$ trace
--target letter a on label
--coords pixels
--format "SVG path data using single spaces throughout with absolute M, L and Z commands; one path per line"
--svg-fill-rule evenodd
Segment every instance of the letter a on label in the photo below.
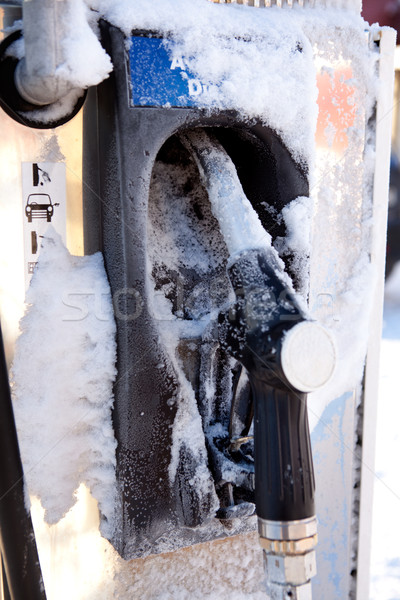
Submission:
M 182 69 L 180 70 L 185 70 L 186 68 L 184 64 L 183 58 L 179 56 L 177 56 L 173 58 L 170 69 L 173 70 L 177 68 Z

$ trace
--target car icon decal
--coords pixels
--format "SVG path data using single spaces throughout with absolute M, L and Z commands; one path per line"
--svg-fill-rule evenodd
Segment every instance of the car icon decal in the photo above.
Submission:
M 27 201 L 25 208 L 25 213 L 27 217 L 29 223 L 31 223 L 33 218 L 40 219 L 45 219 L 50 223 L 54 212 L 54 207 L 59 205 L 59 203 L 55 203 L 53 204 L 49 195 L 44 193 L 35 193 L 29 195 Z

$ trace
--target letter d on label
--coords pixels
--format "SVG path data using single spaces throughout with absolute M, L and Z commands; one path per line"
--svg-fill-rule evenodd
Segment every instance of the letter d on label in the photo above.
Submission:
M 197 96 L 201 94 L 203 90 L 202 91 L 202 86 L 201 82 L 197 79 L 189 79 L 188 83 L 189 91 L 189 95 L 192 96 Z

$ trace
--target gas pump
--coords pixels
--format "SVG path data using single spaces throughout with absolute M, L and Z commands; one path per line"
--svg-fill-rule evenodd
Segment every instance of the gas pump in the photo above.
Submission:
M 109 541 L 126 561 L 255 531 L 257 524 L 264 556 L 268 592 L 271 598 L 311 598 L 311 579 L 316 573 L 315 549 L 317 544 L 318 493 L 324 499 L 324 489 L 316 490 L 307 412 L 308 394 L 327 386 L 334 372 L 338 351 L 332 334 L 317 321 L 309 306 L 316 286 L 308 283 L 315 256 L 305 257 L 306 269 L 299 270 L 291 253 L 277 253 L 290 235 L 283 215 L 298 198 L 308 198 L 315 183 L 314 165 L 296 155 L 274 123 L 248 117 L 228 102 L 217 109 L 203 103 L 204 95 L 215 93 L 188 66 L 187 57 L 180 55 L 171 39 L 157 31 L 136 28 L 128 34 L 104 19 L 100 24 L 100 40 L 114 67 L 110 77 L 84 95 L 79 88 L 60 90 L 78 98 L 60 119 L 41 120 L 39 105 L 49 106 L 60 98 L 33 98 L 39 88 L 28 66 L 10 50 L 22 34 L 14 32 L 3 44 L 3 68 L 13 75 L 14 88 L 1 79 L 2 107 L 24 127 L 62 128 L 83 109 L 83 233 L 85 254 L 102 251 L 113 298 L 117 333 L 117 376 L 114 388 L 113 426 L 117 443 L 117 503 L 115 530 Z M 289 50 L 294 57 L 306 52 L 299 41 Z M 323 512 L 322 527 L 324 540 L 329 536 L 329 521 Z M 355 397 L 347 395 L 338 410 L 348 410 Z M 327 570 L 321 553 L 322 577 L 319 589 L 323 588 Z M 321 448 L 320 438 L 315 443 L 319 473 Z
M 236 117 L 225 112 L 206 116 L 193 106 L 185 107 L 186 102 L 195 103 L 183 89 L 185 82 L 177 69 L 166 70 L 169 60 L 160 39 L 134 34 L 130 54 L 130 72 L 126 70 L 124 38 L 118 30 L 104 26 L 104 43 L 116 66 L 113 75 L 98 90 L 99 129 L 98 137 L 109 151 L 104 155 L 91 152 L 89 156 L 100 156 L 100 165 L 90 167 L 90 173 L 100 174 L 100 182 L 91 182 L 90 186 L 102 200 L 100 224 L 95 229 L 102 229 L 103 247 L 112 290 L 130 290 L 119 299 L 118 310 L 127 317 L 119 322 L 118 345 L 118 371 L 127 375 L 116 384 L 114 422 L 119 441 L 118 456 L 124 519 L 120 527 L 119 551 L 128 558 L 156 551 L 160 539 L 173 538 L 174 547 L 225 535 L 247 527 L 245 519 L 231 523 L 236 514 L 251 515 L 254 511 L 252 450 L 234 460 L 229 451 L 228 423 L 240 417 L 231 413 L 232 370 L 238 369 L 209 331 L 213 327 L 208 314 L 229 298 L 229 283 L 225 274 L 227 252 L 217 223 L 213 222 L 213 230 L 204 233 L 213 245 L 213 256 L 206 259 L 217 265 L 200 274 L 189 255 L 171 267 L 164 258 L 166 252 L 162 245 L 149 249 L 150 243 L 157 244 L 156 215 L 151 203 L 162 202 L 157 196 L 157 170 L 168 165 L 183 188 L 180 179 L 187 172 L 183 187 L 193 188 L 185 209 L 196 228 L 206 214 L 208 193 L 200 183 L 198 174 L 190 166 L 191 157 L 183 135 L 202 126 L 213 132 L 227 149 L 233 148 L 250 197 L 259 207 L 266 200 L 262 189 L 269 188 L 269 196 L 276 205 L 282 205 L 296 197 L 306 194 L 307 180 L 303 169 L 296 164 L 275 133 L 257 124 L 250 128 Z M 189 437 L 180 447 L 171 488 L 170 448 L 174 448 L 173 432 L 181 412 L 192 411 L 193 420 L 198 409 L 206 435 L 204 445 L 195 446 Z M 149 431 L 136 432 L 135 420 L 143 413 L 158 426 L 149 446 Z M 153 298 L 164 295 L 172 305 L 172 311 L 161 324 Z M 175 79 L 161 81 L 159 72 L 146 74 L 146 64 L 141 64 L 143 56 L 152 64 L 164 66 L 163 76 Z M 135 371 L 128 368 L 144 354 L 153 374 L 150 382 L 147 369 Z M 207 287 L 212 290 L 214 277 L 218 277 L 218 295 L 212 307 L 207 296 Z M 186 482 L 201 477 L 206 477 L 205 484 L 188 487 Z M 175 334 L 176 350 L 168 349 L 166 339 Z M 129 267 L 114 269 L 121 256 L 125 256 Z M 209 398 L 206 385 L 215 385 L 217 397 Z M 179 243 L 179 224 L 176 229 L 166 233 Z M 250 415 L 253 409 L 242 401 L 240 410 Z M 217 513 L 223 520 L 214 519 L 217 502 L 216 491 L 221 493 Z M 88 229 L 93 230 L 93 210 L 87 216 Z M 179 106 L 161 108 L 166 99 Z M 106 191 L 121 202 L 117 209 Z M 237 217 L 237 232 L 242 229 L 242 220 Z M 208 461 L 213 465 L 215 482 L 208 467 Z M 125 100 L 132 84 L 131 103 Z M 132 399 L 127 414 L 126 394 Z M 177 92 L 173 80 L 183 82 Z M 290 176 L 283 178 L 278 173 L 284 169 Z M 193 385 L 195 400 L 186 386 Z M 148 342 L 161 337 L 156 347 Z M 181 387 L 190 398 L 181 398 Z M 224 473 L 230 469 L 233 473 L 228 480 Z M 199 419 L 195 436 L 201 435 Z M 247 389 L 247 403 L 252 404 Z M 265 239 L 265 231 L 257 232 Z M 228 517 L 229 529 L 224 523 Z
M 224 112 L 207 116 L 186 104 L 195 104 L 185 90 L 185 81 L 175 69 L 167 70 L 168 58 L 159 38 L 134 35 L 130 52 L 130 73 L 120 52 L 124 52 L 124 41 L 119 31 L 105 27 L 104 43 L 116 66 L 113 76 L 98 89 L 99 137 L 110 151 L 89 172 L 104 174 L 107 180 L 89 185 L 102 198 L 102 227 L 105 258 L 113 290 L 130 289 L 124 305 L 118 308 L 125 316 L 138 314 L 132 290 L 143 300 L 139 319 L 127 319 L 119 324 L 119 371 L 128 375 L 117 386 L 114 419 L 119 440 L 119 477 L 122 491 L 122 503 L 127 506 L 119 548 L 126 558 L 154 551 L 167 536 L 173 537 L 174 547 L 238 532 L 253 525 L 244 518 L 254 513 L 253 451 L 248 437 L 253 409 L 252 393 L 242 372 L 241 399 L 232 399 L 232 373 L 241 370 L 211 332 L 213 326 L 207 314 L 219 306 L 212 307 L 205 287 L 211 289 L 217 275 L 223 305 L 229 297 L 229 284 L 224 273 L 228 254 L 218 230 L 227 228 L 228 213 L 233 213 L 235 222 L 223 239 L 237 251 L 232 239 L 236 232 L 238 248 L 264 243 L 267 235 L 260 222 L 256 232 L 245 229 L 249 217 L 240 210 L 233 198 L 242 187 L 238 179 L 223 187 L 227 211 L 212 230 L 215 269 L 200 275 L 182 260 L 175 271 L 163 260 L 164 247 L 148 249 L 153 232 L 146 240 L 142 232 L 148 230 L 148 219 L 157 210 L 150 205 L 162 199 L 151 193 L 157 182 L 154 171 L 167 164 L 178 180 L 186 173 L 184 186 L 201 190 L 188 197 L 190 217 L 199 228 L 206 210 L 204 188 L 190 164 L 194 139 L 201 139 L 201 131 L 209 131 L 220 141 L 212 143 L 213 138 L 203 134 L 202 152 L 220 146 L 220 162 L 199 158 L 205 175 L 207 196 L 216 176 L 208 174 L 213 164 L 223 180 L 223 148 L 236 158 L 243 185 L 265 222 L 268 222 L 264 189 L 268 189 L 268 199 L 278 211 L 286 203 L 307 193 L 307 177 L 304 169 L 295 162 L 275 133 L 259 124 L 250 127 L 237 116 Z M 206 455 L 192 446 L 189 438 L 179 449 L 175 489 L 170 487 L 167 471 L 171 460 L 161 461 L 166 449 L 174 446 L 171 430 L 180 419 L 178 386 L 192 385 L 205 432 Z M 178 365 L 170 349 L 169 353 L 159 342 L 155 349 L 146 343 L 157 336 L 157 315 L 154 314 L 153 293 L 162 294 L 172 303 L 172 312 L 165 325 L 169 336 L 172 328 L 177 331 L 176 350 L 182 364 Z M 166 427 L 148 444 L 148 432 L 135 433 L 134 415 L 150 414 L 152 422 L 162 421 Z M 259 303 L 268 289 L 267 265 L 271 257 L 259 258 L 264 265 L 250 287 L 254 302 L 259 287 Z M 154 366 L 151 384 L 146 370 L 129 371 L 129 363 L 138 361 L 143 353 Z M 256 256 L 241 259 L 242 278 L 255 271 Z M 310 449 L 303 404 L 300 447 Z M 208 473 L 206 486 L 186 486 L 200 471 Z M 206 384 L 214 372 L 221 382 L 212 382 L 218 395 L 214 398 L 207 397 Z M 290 302 L 284 287 L 277 281 L 269 292 Z M 151 64 L 160 65 L 165 79 L 158 72 L 148 75 L 143 56 Z M 117 256 L 126 256 L 131 268 L 116 271 Z M 242 419 L 244 423 L 235 436 L 230 435 L 229 424 Z M 304 464 L 292 468 L 304 470 L 312 481 L 309 453 Z M 110 194 L 122 200 L 118 208 L 105 193 L 105 182 Z M 300 521 L 314 514 L 297 515 L 295 510 L 290 520 Z M 134 399 L 127 414 L 126 391 Z M 299 309 L 287 309 L 293 322 Z M 135 204 L 128 228 L 124 223 Z M 92 230 L 94 208 L 87 220 Z M 162 108 L 166 100 L 179 106 Z M 139 499 L 146 498 L 146 510 Z M 130 106 L 124 99 L 131 94 Z M 177 239 L 179 232 L 168 232 Z M 148 266 L 149 255 L 155 260 Z M 263 428 L 261 416 L 256 421 Z

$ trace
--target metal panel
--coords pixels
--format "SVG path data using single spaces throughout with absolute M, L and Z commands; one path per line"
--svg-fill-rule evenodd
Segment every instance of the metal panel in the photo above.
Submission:
M 381 343 L 386 245 L 386 229 L 388 205 L 391 130 L 393 111 L 394 55 L 396 40 L 396 32 L 389 28 L 382 28 L 373 40 L 379 43 L 379 71 L 380 87 L 376 111 L 376 130 L 375 147 L 376 157 L 373 190 L 373 221 L 371 262 L 376 266 L 377 277 L 369 328 L 370 332 L 365 377 L 365 383 L 363 399 L 363 414 L 362 437 L 360 507 L 358 543 L 357 578 L 357 600 L 363 600 L 369 596 L 373 490 L 375 478 L 375 452 L 380 344 Z

